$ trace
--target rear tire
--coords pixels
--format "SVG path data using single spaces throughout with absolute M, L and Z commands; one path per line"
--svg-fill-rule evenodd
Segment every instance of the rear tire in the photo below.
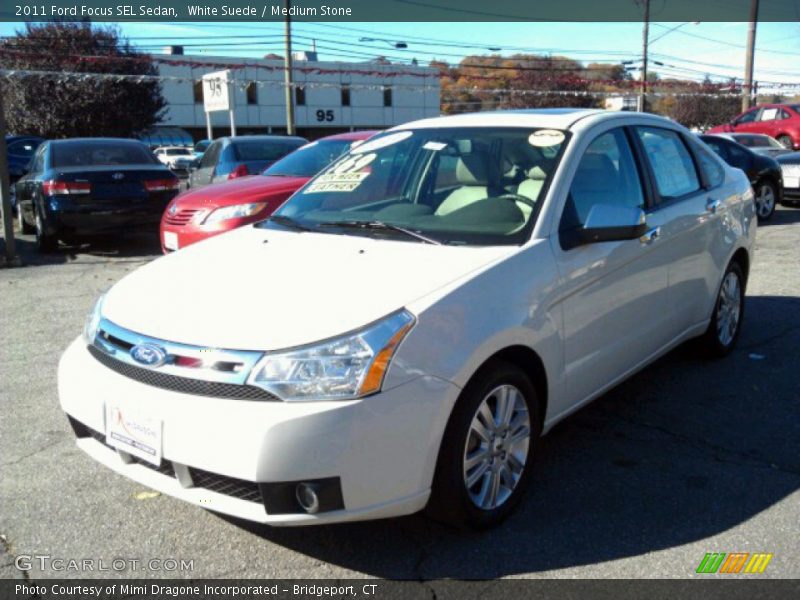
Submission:
M 47 253 L 53 252 L 57 247 L 58 242 L 56 237 L 47 233 L 44 228 L 44 224 L 39 211 L 35 208 L 35 216 L 36 220 L 35 227 L 36 240 L 37 248 L 40 252 Z
M 27 223 L 24 218 L 23 213 L 22 207 L 18 205 L 17 208 L 17 217 L 18 221 L 19 229 L 22 234 L 30 234 L 35 232 L 35 228 Z
M 776 186 L 771 182 L 767 180 L 760 180 L 754 187 L 755 200 L 757 216 L 759 222 L 763 222 L 769 220 L 774 213 L 778 198 Z
M 710 324 L 704 335 L 700 339 L 701 347 L 709 357 L 718 358 L 728 355 L 733 349 L 738 339 L 744 317 L 745 297 L 745 279 L 739 263 L 731 262 L 726 270 L 719 288 Z
M 789 149 L 794 150 L 793 140 L 790 136 L 786 135 L 782 135 L 777 138 L 777 141 L 783 145 L 784 147 Z
M 536 391 L 528 376 L 513 364 L 498 360 L 489 363 L 479 370 L 462 392 L 451 415 L 442 440 L 427 513 L 435 519 L 455 526 L 482 529 L 497 525 L 509 516 L 519 502 L 529 484 L 534 459 L 538 452 L 541 434 L 541 419 Z

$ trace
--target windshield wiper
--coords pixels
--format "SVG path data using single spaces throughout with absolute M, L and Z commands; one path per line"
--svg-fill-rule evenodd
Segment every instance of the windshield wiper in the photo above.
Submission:
M 278 214 L 274 214 L 267 219 L 267 221 L 271 221 L 281 225 L 287 226 L 301 231 L 313 231 L 314 229 L 310 227 L 306 226 L 302 224 L 298 221 L 291 217 L 286 216 Z
M 435 245 L 442 245 L 442 242 L 431 238 L 409 229 L 377 220 L 368 221 L 356 220 L 344 220 L 338 221 L 322 222 L 317 226 L 321 228 L 326 227 L 353 228 L 368 230 L 380 230 L 398 232 L 410 237 L 414 238 L 422 242 Z

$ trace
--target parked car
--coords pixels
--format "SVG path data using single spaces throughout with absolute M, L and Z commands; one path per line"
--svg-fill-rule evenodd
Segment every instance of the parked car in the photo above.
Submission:
M 544 431 L 684 341 L 698 337 L 708 352 L 720 357 L 732 351 L 740 331 L 757 226 L 751 187 L 744 173 L 725 164 L 684 127 L 650 114 L 559 109 L 468 114 L 411 122 L 375 136 L 326 168 L 264 221 L 161 258 L 127 275 L 96 302 L 80 335 L 60 358 L 59 400 L 76 433 L 78 446 L 104 465 L 143 484 L 217 512 L 274 525 L 308 525 L 404 515 L 426 508 L 439 518 L 476 527 L 495 525 L 512 511 L 528 485 Z
M 303 146 L 270 166 L 258 176 L 239 178 L 197 190 L 191 189 L 177 196 L 165 211 L 161 223 L 161 235 L 162 251 L 166 253 L 182 248 L 207 238 L 266 218 L 292 194 L 303 186 L 314 175 L 350 148 L 354 142 L 363 141 L 374 135 L 376 131 L 363 131 L 330 136 Z
M 206 139 L 197 142 L 194 146 L 194 155 L 197 160 L 201 159 L 205 151 L 212 142 L 212 140 Z
M 765 104 L 756 106 L 734 118 L 731 122 L 717 126 L 708 130 L 707 133 L 757 133 L 769 135 L 774 138 L 787 148 L 792 149 L 800 149 L 800 104 Z
M 170 168 L 174 168 L 176 160 L 180 158 L 193 160 L 194 156 L 193 150 L 187 147 L 179 146 L 168 146 L 156 148 L 153 153 L 158 160 Z
M 268 166 L 306 143 L 306 139 L 293 136 L 254 135 L 250 136 L 226 137 L 217 139 L 210 144 L 197 165 L 196 169 L 191 172 L 189 182 L 191 187 L 199 187 L 261 172 Z
M 715 135 L 701 135 L 700 138 L 716 153 L 730 165 L 743 170 L 747 175 L 753 188 L 757 213 L 759 221 L 765 221 L 771 218 L 774 212 L 776 204 L 781 201 L 784 191 L 783 178 L 781 168 L 776 159 L 756 153 L 734 141 Z
M 783 189 L 782 204 L 785 206 L 796 206 L 800 205 L 800 152 L 797 152 L 780 156 L 776 159 L 780 165 L 783 177 Z
M 754 153 L 776 158 L 782 155 L 794 152 L 770 136 L 763 134 L 735 133 L 719 133 L 713 134 L 733 141 L 749 149 Z
M 17 212 L 14 183 L 24 175 L 34 153 L 38 147 L 44 140 L 36 136 L 12 135 L 5 136 L 7 151 L 9 179 L 10 184 L 12 213 L 17 216 Z
M 40 146 L 33 157 L 30 170 L 15 184 L 19 208 L 18 219 L 23 234 L 35 232 L 37 245 L 41 251 L 52 251 L 60 240 L 73 241 L 92 235 L 142 228 L 155 230 L 165 207 L 178 192 L 178 179 L 167 167 L 158 162 L 145 144 L 136 140 L 107 138 L 85 138 L 47 141 Z

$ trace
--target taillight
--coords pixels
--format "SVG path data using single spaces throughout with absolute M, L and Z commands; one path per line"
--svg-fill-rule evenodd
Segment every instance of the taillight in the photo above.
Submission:
M 42 183 L 43 193 L 48 196 L 59 195 L 76 195 L 87 194 L 91 192 L 91 183 L 84 181 L 69 181 L 49 180 Z
M 144 180 L 143 184 L 147 192 L 154 192 L 174 190 L 179 189 L 179 182 L 177 178 L 168 178 L 166 179 Z
M 248 170 L 246 164 L 239 164 L 228 174 L 228 179 L 236 178 L 248 175 Z

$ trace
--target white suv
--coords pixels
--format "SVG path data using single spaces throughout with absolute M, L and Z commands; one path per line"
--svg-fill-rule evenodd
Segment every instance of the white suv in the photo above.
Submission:
M 699 337 L 712 353 L 723 356 L 734 347 L 742 322 L 745 286 L 754 246 L 756 222 L 752 190 L 743 173 L 724 164 L 683 127 L 653 115 L 565 109 L 471 114 L 426 120 L 399 126 L 356 147 L 302 188 L 267 221 L 222 235 L 155 261 L 126 276 L 98 301 L 82 334 L 64 353 L 59 370 L 59 397 L 84 451 L 106 466 L 148 486 L 212 510 L 275 525 L 317 524 L 401 515 L 427 508 L 440 518 L 477 527 L 495 524 L 511 511 L 527 485 L 542 435 L 560 420 L 687 339 Z

